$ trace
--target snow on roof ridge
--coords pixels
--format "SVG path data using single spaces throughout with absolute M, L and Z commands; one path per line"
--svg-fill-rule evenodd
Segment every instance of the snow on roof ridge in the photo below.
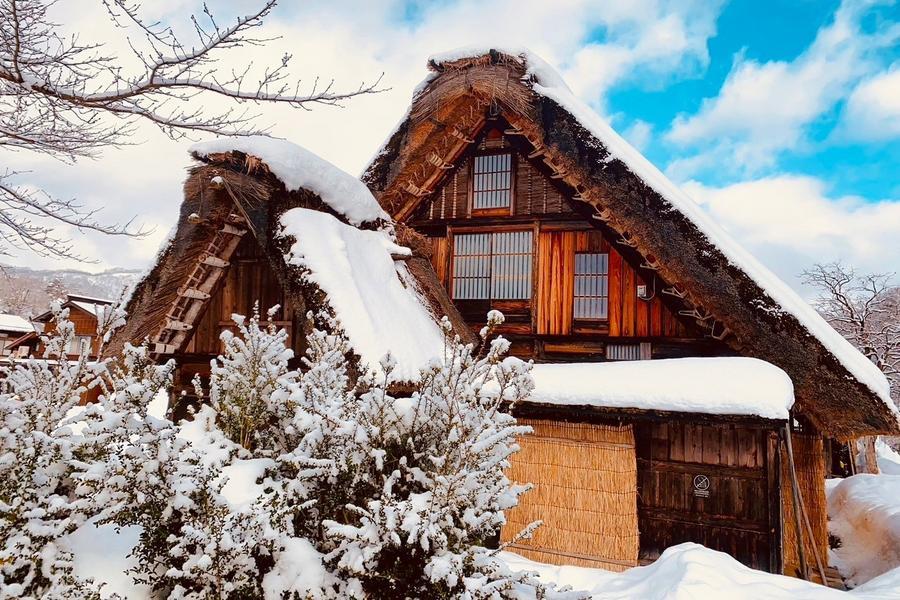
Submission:
M 491 50 L 518 57 L 526 68 L 526 75 L 536 82 L 530 85 L 535 92 L 556 102 L 604 144 L 612 157 L 620 160 L 637 176 L 698 228 L 701 233 L 734 265 L 740 269 L 773 299 L 783 311 L 789 313 L 839 361 L 851 374 L 879 397 L 896 416 L 900 414 L 890 397 L 890 385 L 883 373 L 848 341 L 829 325 L 820 314 L 783 281 L 746 250 L 709 216 L 698 204 L 610 126 L 602 117 L 573 94 L 556 70 L 540 57 L 526 48 L 505 48 L 501 46 L 468 46 L 433 55 L 428 59 L 438 64 L 486 55 Z
M 245 136 L 241 137 L 222 137 L 190 145 L 189 152 L 194 156 L 205 157 L 210 154 L 237 151 L 257 157 L 265 163 L 274 176 L 282 182 L 289 191 L 306 189 L 319 195 L 324 202 L 354 225 L 380 220 L 389 220 L 388 216 L 363 182 L 305 148 L 287 140 L 265 136 Z
M 0 313 L 0 330 L 4 330 L 22 332 L 26 333 L 34 330 L 34 327 L 32 323 L 23 317 L 9 313 Z

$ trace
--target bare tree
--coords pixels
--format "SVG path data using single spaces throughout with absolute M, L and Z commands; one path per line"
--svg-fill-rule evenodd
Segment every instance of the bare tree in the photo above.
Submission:
M 814 303 L 823 317 L 882 371 L 891 383 L 891 395 L 894 403 L 900 405 L 900 287 L 893 284 L 893 274 L 859 274 L 852 268 L 839 263 L 817 264 L 802 274 L 802 281 L 819 289 L 821 293 Z M 869 471 L 877 472 L 874 437 L 865 442 L 866 465 Z
M 345 91 L 334 90 L 333 81 L 322 82 L 317 78 L 307 84 L 289 77 L 290 54 L 275 63 L 257 68 L 249 61 L 237 68 L 223 68 L 224 58 L 234 59 L 239 49 L 271 41 L 252 35 L 275 6 L 277 0 L 266 0 L 254 12 L 221 26 L 205 4 L 202 15 L 190 18 L 194 34 L 191 44 L 182 41 L 171 27 L 142 20 L 139 5 L 130 0 L 100 0 L 128 43 L 131 55 L 121 59 L 102 42 L 85 41 L 77 35 L 66 35 L 60 25 L 51 21 L 47 10 L 59 0 L 0 0 L 0 148 L 46 154 L 71 163 L 80 158 L 96 158 L 103 149 L 131 144 L 138 122 L 149 121 L 174 140 L 196 131 L 224 135 L 265 134 L 267 130 L 254 125 L 258 115 L 251 111 L 254 104 L 282 104 L 307 110 L 314 105 L 337 105 L 355 96 L 379 91 L 380 78 Z M 118 235 L 143 235 L 144 231 L 127 224 L 107 224 L 75 200 L 56 199 L 43 191 L 11 183 L 20 173 L 0 170 L 0 254 L 8 254 L 12 248 L 25 248 L 44 256 L 76 258 L 71 242 L 56 232 L 60 225 Z M 228 106 L 216 112 L 197 96 L 214 96 L 226 99 Z

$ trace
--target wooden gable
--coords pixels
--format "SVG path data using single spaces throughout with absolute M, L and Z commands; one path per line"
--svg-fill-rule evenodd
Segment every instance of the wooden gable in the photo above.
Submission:
M 531 231 L 534 255 L 531 295 L 525 300 L 470 300 L 453 298 L 458 309 L 473 328 L 481 327 L 486 311 L 498 308 L 508 317 L 501 331 L 512 339 L 514 353 L 545 358 L 582 356 L 592 359 L 605 356 L 606 341 L 656 342 L 656 356 L 676 356 L 727 350 L 694 322 L 693 316 L 677 298 L 663 292 L 671 287 L 658 276 L 653 259 L 642 256 L 627 244 L 627 239 L 590 215 L 584 204 L 575 199 L 577 191 L 566 184 L 526 139 L 501 116 L 487 117 L 453 164 L 443 164 L 443 175 L 434 181 L 435 189 L 410 210 L 406 223 L 427 236 L 432 245 L 432 265 L 445 290 L 454 297 L 454 247 L 457 236 L 475 233 L 514 231 Z M 574 317 L 575 256 L 584 252 L 608 255 L 607 291 L 608 315 L 600 320 L 580 320 Z M 473 208 L 473 173 L 475 156 L 509 153 L 511 157 L 511 198 L 508 207 L 487 212 Z M 638 296 L 639 285 L 646 290 L 644 299 Z

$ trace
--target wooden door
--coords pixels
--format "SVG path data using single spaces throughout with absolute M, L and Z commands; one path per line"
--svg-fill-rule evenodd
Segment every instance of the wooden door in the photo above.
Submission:
M 638 505 L 641 560 L 654 560 L 667 548 L 685 542 L 694 542 L 729 554 L 750 567 L 780 573 L 780 518 L 779 471 L 777 467 L 777 436 L 768 430 L 733 424 L 712 425 L 676 422 L 655 422 L 635 425 L 638 472 Z

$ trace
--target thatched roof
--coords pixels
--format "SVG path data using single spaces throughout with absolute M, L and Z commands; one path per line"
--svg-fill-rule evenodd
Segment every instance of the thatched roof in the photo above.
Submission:
M 900 432 L 896 410 L 890 400 L 887 383 L 881 372 L 823 321 L 800 297 L 738 245 L 673 184 L 591 110 L 573 96 L 557 74 L 540 59 L 524 51 L 466 50 L 430 59 L 431 76 L 418 89 L 407 117 L 401 122 L 363 176 L 389 215 L 402 222 L 438 187 L 448 171 L 447 164 L 456 163 L 492 114 L 502 116 L 511 126 L 510 134 L 519 134 L 568 187 L 600 226 L 614 232 L 658 268 L 658 274 L 701 320 L 721 323 L 717 334 L 737 353 L 766 360 L 784 369 L 794 382 L 797 407 L 823 431 L 839 439 L 865 434 Z
M 390 224 L 379 218 L 374 221 L 361 222 L 353 217 L 368 214 L 383 215 L 379 206 L 361 211 L 304 188 L 289 190 L 260 157 L 234 151 L 193 153 L 199 163 L 190 169 L 184 187 L 184 198 L 175 230 L 149 272 L 137 285 L 127 306 L 128 320 L 111 343 L 113 352 L 126 342 L 138 343 L 149 338 L 152 352 L 161 358 L 184 352 L 194 327 L 199 321 L 211 296 L 215 294 L 240 240 L 250 235 L 259 246 L 293 304 L 314 311 L 323 308 L 338 317 L 355 351 L 362 356 L 364 352 L 354 345 L 356 331 L 350 327 L 349 316 L 359 325 L 360 315 L 339 315 L 340 298 L 330 298 L 310 267 L 291 254 L 298 241 L 285 226 L 286 214 L 295 222 L 305 215 L 316 216 L 332 229 L 375 238 L 375 246 L 382 250 L 381 267 L 385 264 L 398 281 L 382 282 L 386 288 L 393 283 L 394 294 L 407 294 L 414 298 L 417 307 L 424 306 L 430 336 L 439 328 L 438 319 L 446 314 L 465 340 L 471 341 L 471 332 L 451 304 L 441 297 L 439 283 L 430 266 L 429 257 L 417 251 L 427 247 L 414 232 L 401 230 L 398 242 L 412 248 L 413 252 L 394 261 L 388 248 L 394 236 Z M 364 316 L 373 322 L 383 316 L 374 311 Z M 384 307 L 387 298 L 374 298 L 372 303 Z M 422 318 L 417 322 L 406 315 L 406 321 L 423 327 Z M 316 322 L 317 326 L 328 327 L 327 322 Z M 362 292 L 353 288 L 348 294 Z

